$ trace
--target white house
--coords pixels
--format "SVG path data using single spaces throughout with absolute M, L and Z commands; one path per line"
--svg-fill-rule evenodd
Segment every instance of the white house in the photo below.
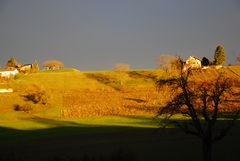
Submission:
M 0 93 L 9 93 L 13 92 L 13 89 L 11 88 L 7 88 L 9 89 L 0 89 Z
M 12 69 L 14 70 L 8 70 L 0 71 L 0 77 L 3 78 L 11 78 L 9 77 L 14 76 L 18 74 L 20 72 L 16 69 Z
M 23 64 L 25 65 L 21 65 L 19 68 L 19 71 L 22 72 L 28 71 L 32 69 L 33 68 L 33 64 Z
M 189 67 L 197 69 L 195 68 L 201 68 L 202 64 L 201 66 L 201 59 L 197 58 L 199 57 L 193 56 L 189 56 L 186 61 L 186 65 Z

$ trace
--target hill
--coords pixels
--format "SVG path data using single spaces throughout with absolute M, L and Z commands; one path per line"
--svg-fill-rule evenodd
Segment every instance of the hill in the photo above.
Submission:
M 69 160 L 86 156 L 93 157 L 121 157 L 125 160 L 135 160 L 130 156 L 137 157 L 136 160 L 179 160 L 179 158 L 187 158 L 191 159 L 194 157 L 201 158 L 200 154 L 201 148 L 200 142 L 195 138 L 185 135 L 178 129 L 173 128 L 161 129 L 156 130 L 160 125 L 153 117 L 157 109 L 169 99 L 167 89 L 162 91 L 157 91 L 155 84 L 155 80 L 172 78 L 177 76 L 177 71 L 151 70 L 137 70 L 120 73 L 109 71 L 87 72 L 81 72 L 75 69 L 63 69 L 65 70 L 47 71 L 43 71 L 23 75 L 19 75 L 8 83 L 0 84 L 1 88 L 13 88 L 14 93 L 0 93 L 0 147 L 1 153 L 0 160 Z M 238 156 L 238 148 L 233 146 L 239 144 L 239 121 L 237 121 L 235 130 L 231 136 L 222 144 L 216 144 L 215 149 L 215 156 L 216 160 L 226 160 L 230 157 L 237 160 Z M 37 93 L 45 90 L 48 97 L 47 105 L 39 103 L 34 104 L 26 100 L 26 94 L 32 90 Z M 214 69 L 204 70 L 196 70 L 191 78 L 197 81 L 213 79 L 218 72 Z M 240 66 L 231 66 L 220 69 L 229 77 L 239 81 Z M 29 105 L 33 108 L 31 111 L 16 111 L 15 107 Z M 191 151 L 191 158 L 185 151 Z M 176 155 L 172 155 L 172 151 L 176 151 Z M 223 148 L 227 146 L 232 148 Z
M 155 81 L 158 79 L 164 79 L 178 76 L 176 71 L 152 70 L 133 70 L 125 72 L 102 71 L 92 72 L 81 72 L 75 69 L 70 68 L 70 69 L 42 71 L 34 73 L 19 75 L 14 79 L 7 83 L 0 85 L 2 89 L 8 87 L 13 88 L 14 92 L 12 93 L 1 93 L 0 102 L 0 125 L 7 121 L 17 120 L 24 118 L 40 117 L 54 119 L 64 119 L 83 118 L 109 116 L 143 116 L 152 117 L 158 108 L 168 100 L 167 91 L 157 92 L 155 85 Z M 48 98 L 47 105 L 30 103 L 30 101 L 27 101 L 25 95 L 32 87 L 40 87 L 34 90 L 44 89 Z M 239 79 L 240 75 L 240 66 L 229 66 L 222 69 L 220 69 L 233 79 Z M 194 79 L 209 79 L 216 76 L 217 71 L 214 69 L 208 69 L 208 70 L 195 73 Z M 25 112 L 14 110 L 19 106 L 31 106 L 32 110 Z

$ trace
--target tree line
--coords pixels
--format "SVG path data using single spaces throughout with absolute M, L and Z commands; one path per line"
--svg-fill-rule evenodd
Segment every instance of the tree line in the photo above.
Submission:
M 158 62 L 159 67 L 165 69 L 179 69 L 181 64 L 183 61 L 181 56 L 175 56 L 167 54 L 163 54 L 161 55 L 160 56 Z M 222 45 L 218 45 L 215 50 L 213 60 L 208 59 L 207 57 L 203 57 L 201 61 L 202 66 L 217 65 L 222 65 L 225 63 L 227 54 L 225 52 L 224 46 Z M 59 60 L 47 60 L 43 62 L 43 68 L 47 70 L 60 69 L 64 68 L 64 63 Z M 14 57 L 11 57 L 7 62 L 4 68 L 7 69 L 12 68 L 16 68 L 21 65 Z M 113 70 L 115 71 L 118 70 L 129 70 L 130 65 L 128 64 L 116 64 Z M 34 61 L 33 66 L 33 71 L 38 71 L 39 69 L 39 65 L 38 61 Z M 240 64 L 240 53 L 239 53 L 236 58 L 237 65 L 238 64 Z
M 215 50 L 213 57 L 213 60 L 210 59 L 206 57 L 203 57 L 201 61 L 202 66 L 217 65 L 224 65 L 226 61 L 227 55 L 226 53 L 223 45 L 218 45 Z M 160 55 L 158 62 L 159 67 L 163 69 L 180 69 L 181 63 L 179 62 L 183 62 L 181 56 L 176 56 L 168 54 L 164 54 Z M 237 65 L 238 64 L 240 64 L 240 53 L 239 53 L 236 58 Z
M 17 61 L 16 58 L 12 57 L 10 58 L 9 58 L 5 65 L 4 69 L 17 69 L 25 65 L 31 65 L 31 69 L 29 69 L 33 72 L 37 72 L 40 69 L 38 61 L 35 60 L 32 64 L 22 64 Z M 64 67 L 64 63 L 58 60 L 47 60 L 43 62 L 43 68 L 48 70 L 59 69 L 63 68 Z

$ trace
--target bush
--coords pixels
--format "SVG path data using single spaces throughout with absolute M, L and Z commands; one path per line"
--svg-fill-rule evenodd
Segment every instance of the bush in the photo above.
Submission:
M 13 110 L 18 111 L 31 112 L 33 109 L 33 105 L 32 104 L 28 102 L 29 103 L 26 103 L 22 105 L 15 105 L 15 109 Z
M 57 60 L 48 60 L 43 63 L 43 67 L 48 70 L 48 69 L 52 70 L 56 69 L 60 69 L 64 67 L 64 65 L 61 61 Z
M 42 86 L 36 85 L 32 85 L 27 89 L 26 93 L 28 94 L 24 95 L 24 96 L 27 101 L 31 101 L 35 104 L 40 103 L 44 105 L 46 105 L 48 100 L 48 96 L 46 91 L 44 87 Z

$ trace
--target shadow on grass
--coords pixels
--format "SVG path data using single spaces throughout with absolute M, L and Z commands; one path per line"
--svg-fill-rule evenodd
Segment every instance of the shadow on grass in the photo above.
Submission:
M 120 86 L 119 81 L 115 78 L 99 73 L 85 73 L 85 75 L 89 78 L 93 79 L 103 84 L 113 88 L 114 89 L 118 91 L 120 90 Z
M 124 98 L 125 100 L 129 100 L 134 101 L 138 103 L 144 103 L 148 101 L 142 99 L 136 98 Z
M 129 72 L 128 73 L 129 77 L 136 78 L 151 79 L 154 81 L 158 80 L 157 79 L 157 75 L 152 74 L 154 73 L 146 72 L 135 71 L 131 71 Z
M 91 125 L 78 123 L 71 121 L 65 121 L 35 117 L 30 120 L 31 121 L 47 125 L 52 128 L 44 129 L 20 130 L 0 127 L 0 161 L 13 161 L 17 160 L 32 161 L 38 161 L 42 160 L 51 161 L 120 161 L 145 161 L 143 160 L 152 161 L 158 160 L 169 161 L 176 161 L 181 160 L 190 161 L 194 160 L 196 161 L 201 160 L 201 145 L 197 138 L 182 133 L 179 129 L 173 128 L 162 129 L 138 127 Z M 221 161 L 235 161 L 239 160 L 238 151 L 238 146 L 240 142 L 239 136 L 240 134 L 240 121 L 238 121 L 235 127 L 227 138 L 217 144 L 214 148 L 214 159 Z M 134 116 L 126 116 L 126 118 L 134 119 L 145 123 L 150 119 L 146 117 Z M 224 125 L 228 121 L 220 121 L 220 125 Z

